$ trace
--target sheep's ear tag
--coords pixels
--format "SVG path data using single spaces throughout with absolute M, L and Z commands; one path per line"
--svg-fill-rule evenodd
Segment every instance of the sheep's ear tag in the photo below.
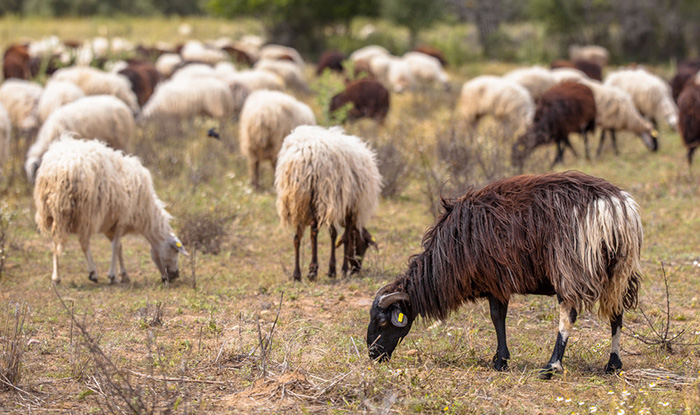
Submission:
M 404 327 L 408 324 L 408 319 L 406 315 L 402 313 L 403 312 L 399 309 L 395 309 L 392 311 L 392 315 L 391 320 L 393 325 L 397 327 Z
M 652 137 L 657 138 L 658 136 L 658 130 L 654 129 L 650 133 Z
M 188 256 L 189 255 L 182 243 L 179 239 L 175 238 L 174 242 L 173 243 L 174 248 L 180 253 L 186 256 Z

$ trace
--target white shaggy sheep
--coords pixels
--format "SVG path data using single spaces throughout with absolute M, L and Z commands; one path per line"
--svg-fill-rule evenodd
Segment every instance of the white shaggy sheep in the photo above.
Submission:
M 189 77 L 195 78 L 208 77 L 216 77 L 216 73 L 213 67 L 207 64 L 198 63 L 194 63 L 183 66 L 172 73 L 170 80 L 172 80 Z
M 194 40 L 190 40 L 184 44 L 180 54 L 185 61 L 194 61 L 207 63 L 213 65 L 217 63 L 228 59 L 228 55 L 223 51 L 218 49 L 208 48 L 201 42 Z
M 165 53 L 158 57 L 155 64 L 156 69 L 161 75 L 165 79 L 169 78 L 172 74 L 178 65 L 182 63 L 183 61 L 182 57 L 178 54 L 174 53 Z
M 290 60 L 303 68 L 304 64 L 304 60 L 296 49 L 285 46 L 273 44 L 269 44 L 264 46 L 260 49 L 258 59 L 261 60 Z
M 36 211 L 35 220 L 42 233 L 51 236 L 53 241 L 53 266 L 52 283 L 59 283 L 59 259 L 69 234 L 77 234 L 88 263 L 88 276 L 91 281 L 97 282 L 97 271 L 90 249 L 90 236 L 101 232 L 111 240 L 112 256 L 108 277 L 111 284 L 115 281 L 118 259 L 122 283 L 130 281 L 123 261 L 121 237 L 130 233 L 142 234 L 151 244 L 151 254 L 164 282 L 178 278 L 178 253 L 187 254 L 179 239 L 173 233 L 168 221 L 172 218 L 156 195 L 150 174 L 137 158 L 109 148 L 97 140 L 77 140 L 65 133 L 60 140 L 53 143 L 45 155 L 41 168 L 38 172 L 34 194 Z
M 250 182 L 255 188 L 259 188 L 258 171 L 260 162 L 269 160 L 274 168 L 283 139 L 296 127 L 302 125 L 315 125 L 316 121 L 313 112 L 307 105 L 284 93 L 276 91 L 261 90 L 252 93 L 246 100 L 241 112 L 240 123 L 240 150 L 248 159 L 248 167 Z
M 308 87 L 303 70 L 300 66 L 291 61 L 262 59 L 254 65 L 254 70 L 266 71 L 277 75 L 283 79 L 285 83 L 285 86 L 303 91 L 308 91 Z
M 250 91 L 261 90 L 261 89 L 276 90 L 280 91 L 284 89 L 285 84 L 283 79 L 277 75 L 271 72 L 254 70 L 245 70 L 223 78 L 227 83 L 238 82 L 246 86 Z
M 388 83 L 390 87 L 394 92 L 401 93 L 408 90 L 412 90 L 415 85 L 415 80 L 411 66 L 407 61 L 398 58 L 396 59 L 392 59 L 388 72 Z
M 222 122 L 233 115 L 235 107 L 230 88 L 227 84 L 215 78 L 191 78 L 186 77 L 176 80 L 169 80 L 160 84 L 144 107 L 138 119 L 143 120 L 162 119 L 191 120 L 198 116 L 204 116 L 216 119 Z
M 294 279 L 298 281 L 301 277 L 299 262 L 299 246 L 306 226 L 311 226 L 312 256 L 309 268 L 308 279 L 315 280 L 318 268 L 317 253 L 317 235 L 319 226 L 329 226 L 331 235 L 331 256 L 328 275 L 335 278 L 336 269 L 335 265 L 336 227 L 345 227 L 345 234 L 340 241 L 346 243 L 342 270 L 344 274 L 358 272 L 367 246 L 374 243 L 365 227 L 377 207 L 382 178 L 378 170 L 373 151 L 357 137 L 344 134 L 340 127 L 327 128 L 312 126 L 297 127 L 284 141 L 275 173 L 275 185 L 277 193 L 277 211 L 282 223 L 296 229 L 294 240 L 295 258 Z
M 220 62 L 215 65 L 214 69 L 217 76 L 221 78 L 227 76 L 232 75 L 238 72 L 234 64 L 230 62 Z
M 45 87 L 39 99 L 38 106 L 38 113 L 40 122 L 43 123 L 53 111 L 60 107 L 83 97 L 85 97 L 85 93 L 78 86 L 71 82 L 65 81 L 50 81 Z
M 5 163 L 9 160 L 12 130 L 12 127 L 10 117 L 7 111 L 1 103 L 0 106 L 0 171 Z
M 651 119 L 654 124 L 659 119 L 663 119 L 670 126 L 675 129 L 677 125 L 678 115 L 678 109 L 672 97 L 671 87 L 666 81 L 659 77 L 648 72 L 640 67 L 636 69 L 622 69 L 609 74 L 605 79 L 605 84 L 619 87 L 630 94 L 635 105 L 641 114 Z
M 381 46 L 375 45 L 369 45 L 356 50 L 350 55 L 349 59 L 356 64 L 363 61 L 369 63 L 375 56 L 380 55 L 390 56 L 391 54 L 387 49 Z
M 429 86 L 435 83 L 439 84 L 446 90 L 450 89 L 449 78 L 438 59 L 420 52 L 409 52 L 403 55 L 402 59 L 408 63 L 415 81 L 419 86 Z
M 372 56 L 368 59 L 367 64 L 368 64 L 370 73 L 385 85 L 389 85 L 389 70 L 393 61 L 399 59 L 396 57 L 391 55 L 377 54 Z
M 509 131 L 517 133 L 525 130 L 532 121 L 535 111 L 535 104 L 533 99 L 526 89 L 514 81 L 494 76 L 485 75 L 477 77 L 465 83 L 462 88 L 458 105 L 458 115 L 470 128 L 475 129 L 481 117 L 489 115 L 495 118 Z
M 574 68 L 564 67 L 556 68 L 550 70 L 551 75 L 555 78 L 556 83 L 560 83 L 569 81 L 573 81 L 577 82 L 581 80 L 590 79 L 583 72 L 579 70 Z
M 519 68 L 509 72 L 503 78 L 511 80 L 519 84 L 528 90 L 534 100 L 537 100 L 543 93 L 557 82 L 555 78 L 549 69 L 539 66 L 530 66 L 532 67 Z
M 658 147 L 657 139 L 658 133 L 650 122 L 643 118 L 636 108 L 629 94 L 619 88 L 592 80 L 581 80 L 580 82 L 589 87 L 593 93 L 596 105 L 596 123 L 601 129 L 600 141 L 597 153 L 600 154 L 605 137 L 606 131 L 610 131 L 614 150 L 617 155 L 618 151 L 616 141 L 616 131 L 625 130 L 630 131 L 638 135 L 650 150 L 656 151 Z
M 35 82 L 17 79 L 8 79 L 0 85 L 0 102 L 8 112 L 13 126 L 17 130 L 27 132 L 39 126 L 39 121 L 37 107 L 43 88 Z
M 136 129 L 133 115 L 131 111 L 121 100 L 109 95 L 97 95 L 82 98 L 60 107 L 50 114 L 39 130 L 36 140 L 28 150 L 25 165 L 25 171 L 30 182 L 34 181 L 36 172 L 44 154 L 48 149 L 51 143 L 58 139 L 64 132 L 74 132 L 81 137 L 94 138 L 104 141 L 115 149 L 130 151 Z
M 607 65 L 609 58 L 609 53 L 607 49 L 601 46 L 595 45 L 585 45 L 581 46 L 573 44 L 569 48 L 569 58 L 571 61 L 580 60 L 584 60 L 591 61 L 599 65 L 601 68 Z
M 95 68 L 75 66 L 76 67 L 61 68 L 52 75 L 51 80 L 72 82 L 84 91 L 85 95 L 111 95 L 118 98 L 128 105 L 134 114 L 138 113 L 139 109 L 138 99 L 132 90 L 130 81 L 123 75 L 105 72 Z

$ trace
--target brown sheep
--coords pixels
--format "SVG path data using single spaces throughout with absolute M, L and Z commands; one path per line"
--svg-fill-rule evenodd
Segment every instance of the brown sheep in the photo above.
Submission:
M 444 54 L 438 49 L 434 47 L 423 45 L 417 47 L 412 51 L 420 52 L 433 57 L 437 59 L 445 69 L 448 65 L 448 64 L 444 57 Z
M 372 79 L 363 78 L 352 82 L 346 86 L 346 89 L 332 98 L 330 106 L 330 112 L 336 111 L 348 103 L 353 104 L 348 114 L 349 121 L 365 117 L 372 118 L 382 124 L 388 112 L 390 104 L 390 98 L 388 89 L 379 82 Z
M 347 58 L 344 54 L 338 51 L 330 50 L 323 53 L 319 59 L 316 70 L 316 74 L 320 76 L 326 68 L 336 72 L 342 73 L 344 69 L 343 66 L 343 61 Z
M 243 50 L 234 46 L 227 45 L 221 49 L 230 55 L 236 63 L 243 64 L 247 65 L 248 67 L 252 67 L 255 61 L 250 55 L 250 54 Z
M 564 67 L 574 68 L 579 70 L 585 74 L 590 78 L 595 80 L 602 81 L 602 68 L 597 64 L 591 61 L 581 60 L 570 61 L 566 60 L 556 60 L 551 63 L 550 67 L 553 69 Z
M 153 64 L 149 62 L 134 59 L 128 61 L 128 66 L 124 69 L 120 70 L 119 74 L 126 76 L 129 80 L 131 84 L 131 88 L 138 100 L 139 106 L 143 107 L 144 105 L 153 93 L 157 85 L 160 81 L 160 75 Z
M 696 149 L 700 144 L 700 86 L 692 82 L 688 82 L 678 98 L 679 118 L 679 129 L 684 143 L 688 150 L 687 155 L 688 165 L 692 164 L 693 155 Z
M 669 82 L 672 88 L 672 93 L 674 101 L 678 104 L 678 98 L 687 82 L 697 74 L 700 70 L 700 59 L 695 59 L 682 62 L 678 67 L 676 75 Z
M 3 57 L 3 71 L 4 79 L 17 78 L 27 80 L 31 79 L 30 57 L 28 50 L 28 45 L 22 44 L 16 44 L 14 45 L 10 45 L 6 50 Z
M 544 93 L 538 101 L 533 124 L 523 135 L 519 137 L 513 147 L 512 157 L 513 165 L 522 170 L 523 162 L 537 146 L 555 141 L 557 148 L 557 154 L 551 166 L 563 161 L 563 152 L 567 146 L 576 154 L 568 138 L 568 133 L 577 132 L 583 134 L 586 155 L 589 159 L 589 154 L 586 133 L 593 131 L 595 127 L 596 107 L 594 96 L 590 88 L 577 82 L 569 81 L 555 85 Z

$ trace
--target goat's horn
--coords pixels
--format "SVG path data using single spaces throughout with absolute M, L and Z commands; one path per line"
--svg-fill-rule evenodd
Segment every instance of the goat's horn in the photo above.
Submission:
M 408 293 L 402 292 L 395 292 L 393 293 L 384 295 L 379 299 L 378 306 L 381 308 L 388 308 L 392 304 L 396 302 L 403 301 L 410 302 L 410 297 Z

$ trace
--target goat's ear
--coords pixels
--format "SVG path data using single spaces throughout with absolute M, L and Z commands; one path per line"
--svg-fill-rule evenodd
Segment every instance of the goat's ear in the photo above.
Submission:
M 404 327 L 408 324 L 408 318 L 398 307 L 393 309 L 391 319 L 392 324 L 397 327 L 403 328 Z
M 184 246 L 180 240 L 175 235 L 171 235 L 171 241 L 170 243 L 172 248 L 179 252 L 181 254 L 188 256 L 189 254 L 184 247 Z

